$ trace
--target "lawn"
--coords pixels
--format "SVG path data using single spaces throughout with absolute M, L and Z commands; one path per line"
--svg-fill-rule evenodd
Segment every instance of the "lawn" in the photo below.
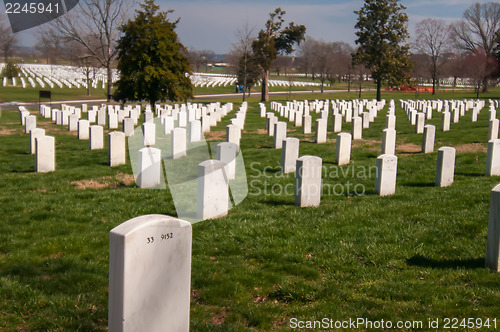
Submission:
M 300 155 L 314 155 L 322 158 L 325 171 L 323 176 L 324 190 L 320 208 L 299 208 L 294 205 L 293 189 L 294 175 L 280 173 L 281 150 L 272 149 L 273 139 L 264 134 L 265 121 L 258 115 L 258 98 L 251 97 L 241 144 L 248 180 L 249 196 L 223 218 L 193 224 L 191 331 L 289 331 L 294 322 L 328 319 L 339 321 L 361 318 L 373 321 L 421 321 L 427 330 L 429 320 L 439 319 L 440 329 L 444 328 L 445 318 L 489 320 L 490 328 L 500 324 L 500 276 L 484 266 L 491 189 L 500 182 L 500 177 L 485 177 L 488 108 L 482 109 L 477 123 L 471 123 L 469 113 L 447 132 L 440 132 L 440 114 L 435 111 L 433 120 L 426 122 L 437 126 L 436 147 L 453 146 L 457 148 L 454 185 L 446 188 L 434 188 L 437 153 L 419 154 L 422 134 L 415 134 L 397 100 L 416 97 L 413 93 L 384 93 L 383 98 L 396 100 L 398 173 L 396 194 L 388 197 L 374 196 L 375 166 L 380 150 L 387 106 L 363 134 L 363 139 L 353 142 L 351 164 L 341 167 L 335 165 L 335 134 L 329 132 L 327 144 L 314 144 L 314 134 L 305 135 L 288 122 L 288 136 L 301 138 Z M 89 150 L 88 143 L 38 115 L 37 124 L 56 139 L 56 172 L 44 174 L 34 173 L 34 156 L 29 154 L 29 136 L 23 133 L 16 109 L 0 112 L 0 216 L 0 331 L 105 331 L 107 327 L 109 230 L 127 220 L 140 215 L 157 213 L 176 216 L 169 190 L 141 190 L 134 184 L 130 163 L 112 168 L 107 165 L 107 142 L 104 150 Z M 353 99 L 358 93 L 296 95 L 296 99 Z M 232 112 L 207 136 L 207 140 L 223 140 Z M 419 98 L 473 98 L 473 93 L 420 94 Z M 485 99 L 498 97 L 498 90 L 493 90 Z M 221 101 L 234 101 L 236 111 L 240 97 Z M 362 97 L 373 98 L 374 92 L 364 92 Z M 343 123 L 343 131 L 350 132 L 350 124 Z M 287 99 L 275 95 L 272 100 Z

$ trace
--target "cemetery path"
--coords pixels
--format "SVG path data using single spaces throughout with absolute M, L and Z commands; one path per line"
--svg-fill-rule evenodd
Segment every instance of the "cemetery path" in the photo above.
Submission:
M 70 104 L 93 103 L 105 103 L 108 101 L 104 99 L 93 99 L 71 100 L 53 100 L 51 104 L 57 105 L 62 104 Z M 243 95 L 240 93 L 224 93 L 222 94 L 207 94 L 195 95 L 193 99 L 215 99 L 233 97 L 240 97 Z M 301 91 L 272 91 L 268 93 L 271 95 L 294 95 L 303 94 L 320 93 L 318 91 L 306 90 Z M 34 106 L 40 103 L 36 101 L 34 102 L 16 102 L 0 103 L 0 110 L 2 107 L 25 106 Z M 345 93 L 349 91 L 345 89 L 340 90 L 324 90 L 324 94 L 337 93 Z M 251 92 L 251 97 L 258 97 L 261 95 L 261 91 Z M 361 91 L 369 91 L 372 89 L 364 89 Z

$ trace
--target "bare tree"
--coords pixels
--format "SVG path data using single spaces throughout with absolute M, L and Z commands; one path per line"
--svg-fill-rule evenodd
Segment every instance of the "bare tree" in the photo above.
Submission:
M 442 20 L 432 18 L 428 18 L 419 22 L 416 27 L 416 32 L 417 36 L 414 47 L 418 52 L 425 55 L 428 63 L 428 68 L 432 80 L 433 88 L 432 94 L 434 95 L 436 90 L 436 85 L 439 75 L 439 70 L 443 62 L 443 55 L 449 51 L 451 42 L 450 35 L 450 27 Z
M 215 57 L 215 53 L 213 51 L 209 50 L 195 50 L 193 49 L 188 51 L 188 57 L 191 65 L 195 67 L 191 69 L 193 69 L 197 72 L 200 72 L 201 68 L 205 67 L 205 71 L 206 73 L 208 68 L 208 64 L 209 64 L 214 61 Z
M 315 72 L 313 63 L 314 51 L 314 45 L 317 41 L 314 38 L 308 37 L 299 45 L 299 66 L 306 75 L 311 74 L 314 81 Z
M 55 64 L 60 59 L 63 48 L 64 41 L 62 36 L 50 25 L 44 25 L 36 31 L 36 35 L 37 41 L 34 47 L 38 54 L 45 59 L 47 64 Z
M 89 53 L 82 56 L 87 58 L 88 54 L 107 70 L 107 89 L 106 94 L 109 102 L 112 96 L 112 87 L 113 65 L 115 59 L 118 53 L 116 48 L 116 44 L 121 33 L 119 29 L 126 20 L 129 11 L 136 2 L 133 0 L 81 0 L 73 10 L 53 21 L 53 26 L 55 30 L 67 39 L 75 41 L 84 47 Z
M 17 35 L 13 33 L 7 21 L 8 21 L 7 15 L 0 13 L 0 48 L 3 54 L 4 62 L 7 63 L 9 57 L 13 56 L 14 49 L 18 42 Z
M 486 74 L 482 80 L 482 89 L 485 93 L 488 88 L 488 79 L 493 72 L 487 70 L 489 57 L 492 56 L 495 45 L 496 33 L 500 28 L 500 3 L 492 2 L 482 4 L 477 1 L 464 12 L 464 19 L 452 25 L 452 36 L 457 47 L 463 50 L 470 52 L 471 54 L 484 51 L 487 57 L 483 57 L 484 62 L 483 64 L 484 68 L 480 71 Z

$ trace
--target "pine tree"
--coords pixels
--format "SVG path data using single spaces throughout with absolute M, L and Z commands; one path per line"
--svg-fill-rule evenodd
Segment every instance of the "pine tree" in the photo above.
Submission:
M 354 12 L 359 15 L 355 26 L 357 39 L 355 43 L 359 46 L 353 58 L 355 64 L 363 64 L 371 71 L 371 75 L 377 86 L 377 100 L 381 100 L 381 88 L 382 82 L 386 81 L 392 84 L 398 84 L 410 81 L 410 74 L 412 67 L 409 55 L 409 46 L 406 42 L 410 35 L 407 30 L 408 20 L 408 16 L 402 11 L 407 8 L 397 2 L 399 0 L 365 0 L 364 6 L 358 11 Z
M 138 11 L 134 21 L 130 20 L 120 28 L 124 34 L 118 43 L 119 55 L 118 69 L 120 70 L 120 78 L 116 85 L 116 90 L 114 96 L 114 100 L 133 101 L 147 100 L 154 107 L 155 102 L 159 101 L 163 102 L 167 100 L 175 101 L 180 100 L 184 101 L 192 97 L 192 85 L 188 75 L 190 71 L 186 48 L 179 42 L 175 30 L 178 20 L 172 22 L 166 17 L 172 10 L 165 12 L 159 11 L 159 6 L 155 4 L 153 0 L 146 0 Z

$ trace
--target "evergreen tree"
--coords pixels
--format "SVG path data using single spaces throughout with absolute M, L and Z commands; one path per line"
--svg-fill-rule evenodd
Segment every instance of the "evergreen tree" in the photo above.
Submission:
M 133 101 L 147 100 L 153 108 L 156 101 L 163 102 L 167 100 L 175 101 L 180 100 L 184 101 L 192 97 L 192 85 L 188 73 L 190 72 L 186 49 L 178 40 L 175 30 L 178 20 L 172 22 L 167 18 L 167 14 L 172 12 L 172 10 L 165 12 L 159 11 L 159 6 L 155 4 L 153 0 L 146 0 L 138 11 L 134 21 L 130 20 L 120 28 L 124 34 L 118 43 L 119 55 L 118 69 L 120 70 L 120 78 L 116 85 L 116 90 L 114 96 L 114 100 Z
M 270 70 L 278 54 L 289 54 L 294 51 L 293 47 L 295 43 L 299 44 L 304 38 L 306 27 L 303 25 L 296 25 L 292 22 L 286 27 L 281 28 L 284 22 L 283 16 L 287 13 L 280 8 L 276 8 L 274 12 L 270 13 L 270 17 L 266 24 L 265 28 L 259 32 L 258 37 L 253 43 L 252 48 L 257 62 L 262 71 L 262 101 L 269 101 L 269 96 L 268 83 Z
M 361 10 L 354 12 L 359 15 L 355 26 L 357 39 L 355 44 L 360 45 L 353 57 L 355 64 L 363 64 L 371 71 L 371 75 L 377 86 L 377 100 L 381 100 L 381 86 L 383 81 L 387 81 L 391 84 L 398 84 L 409 81 L 412 65 L 409 55 L 409 45 L 405 43 L 409 37 L 407 29 L 408 21 L 408 16 L 402 11 L 407 8 L 397 2 L 399 0 L 366 0 Z

